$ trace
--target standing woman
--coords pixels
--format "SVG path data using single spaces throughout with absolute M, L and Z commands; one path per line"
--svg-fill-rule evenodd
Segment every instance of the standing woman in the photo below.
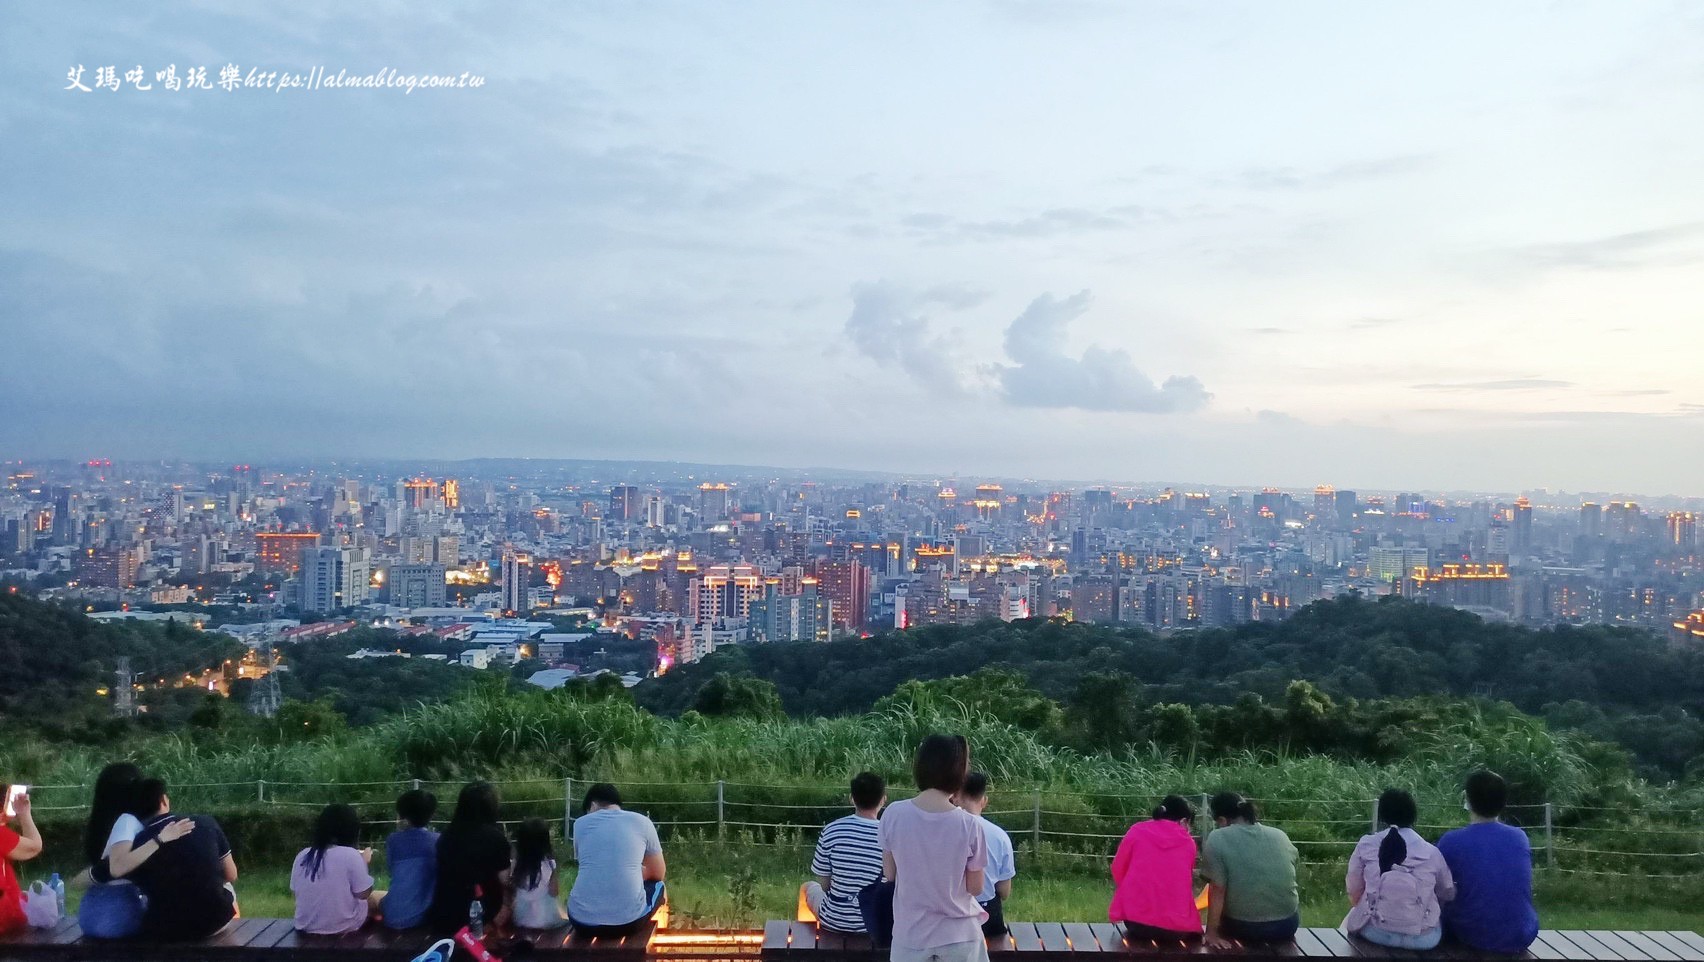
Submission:
M 1418 806 L 1406 790 L 1388 789 L 1378 798 L 1377 820 L 1388 827 L 1385 832 L 1369 834 L 1359 841 L 1347 865 L 1346 885 L 1352 908 L 1345 923 L 1346 930 L 1378 945 L 1409 950 L 1427 950 L 1438 946 L 1442 936 L 1442 904 L 1454 898 L 1455 888 L 1450 868 L 1439 850 L 1414 832 Z
M 437 879 L 428 921 L 434 932 L 453 933 L 468 923 L 471 904 L 476 898 L 481 902 L 484 924 L 501 928 L 509 922 L 508 897 L 512 847 L 499 822 L 499 798 L 494 785 L 480 780 L 463 787 L 451 820 L 439 838 L 437 848 Z
M 891 803 L 879 824 L 878 836 L 883 852 L 885 876 L 894 882 L 891 962 L 986 962 L 988 955 L 981 927 L 983 912 L 976 899 L 984 887 L 987 850 L 984 834 L 975 816 L 956 805 L 953 797 L 962 789 L 969 770 L 969 750 L 965 737 L 933 734 L 923 739 L 914 758 L 914 776 L 919 794 L 912 799 Z
M 1154 811 L 1151 819 L 1135 823 L 1122 839 L 1110 869 L 1116 888 L 1108 912 L 1110 922 L 1121 923 L 1132 938 L 1162 941 L 1200 938 L 1202 927 L 1192 884 L 1198 849 L 1189 827 L 1196 813 L 1186 800 L 1177 795 L 1168 795 Z
M 1209 913 L 1206 943 L 1211 948 L 1230 948 L 1235 940 L 1255 942 L 1282 942 L 1293 938 L 1299 926 L 1299 902 L 1296 869 L 1299 852 L 1282 831 L 1260 823 L 1254 804 L 1235 793 L 1226 792 L 1212 797 L 1209 807 L 1217 828 L 1207 836 L 1204 848 L 1205 874 L 1209 883 Z
M 141 931 L 145 901 L 139 888 L 124 878 L 162 847 L 190 832 L 195 824 L 185 818 L 161 830 L 156 841 L 137 847 L 133 843 L 144 827 L 141 821 L 131 812 L 143 777 L 139 767 L 125 761 L 106 765 L 97 776 L 84 836 L 84 854 L 90 867 L 73 881 L 91 886 L 78 905 L 78 922 L 85 936 L 113 940 L 135 936 Z

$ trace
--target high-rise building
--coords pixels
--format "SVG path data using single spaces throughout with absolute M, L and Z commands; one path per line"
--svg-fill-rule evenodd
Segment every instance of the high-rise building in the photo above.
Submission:
M 652 494 L 645 497 L 644 502 L 644 508 L 645 526 L 652 528 L 660 528 L 666 525 L 666 501 L 659 495 Z
M 709 567 L 691 580 L 689 586 L 687 615 L 694 624 L 707 624 L 726 619 L 748 619 L 753 602 L 763 595 L 764 579 L 758 568 L 747 565 Z
M 1357 500 L 1357 492 L 1350 490 L 1336 490 L 1334 494 L 1334 506 L 1338 522 L 1343 525 L 1349 525 L 1353 524 L 1358 507 Z
M 528 594 L 532 568 L 530 556 L 516 552 L 512 549 L 505 549 L 501 556 L 501 578 L 504 610 L 521 614 L 530 610 L 530 598 Z
M 628 521 L 638 519 L 641 511 L 641 497 L 639 489 L 632 485 L 620 485 L 609 488 L 609 508 L 607 514 L 608 519 L 616 521 Z
M 298 576 L 300 605 L 303 612 L 326 613 L 366 604 L 369 598 L 370 556 L 368 548 L 325 546 L 303 550 Z
M 1369 575 L 1375 579 L 1387 582 L 1399 582 L 1407 578 L 1418 568 L 1428 568 L 1431 562 L 1431 550 L 1423 546 L 1400 545 L 1375 545 L 1369 551 Z
M 318 546 L 320 535 L 316 532 L 259 532 L 254 535 L 257 546 L 257 567 L 264 570 L 294 573 L 300 569 L 305 552 Z
M 1697 530 L 1698 526 L 1698 514 L 1690 511 L 1673 511 L 1667 517 L 1667 540 L 1680 554 L 1691 555 L 1697 550 L 1698 544 Z
M 728 519 L 731 507 L 730 486 L 724 483 L 708 483 L 700 484 L 700 522 L 705 525 L 712 525 Z
M 1516 499 L 1512 513 L 1512 524 L 1511 555 L 1524 559 L 1532 550 L 1532 511 L 1530 501 L 1524 495 Z
M 1595 540 L 1603 536 L 1603 511 L 1601 506 L 1593 502 L 1583 502 L 1580 507 L 1580 532 L 1583 537 L 1589 540 Z
M 427 563 L 423 564 L 398 564 L 390 566 L 388 578 L 391 605 L 408 608 L 435 607 L 446 605 L 446 568 L 443 564 Z
M 836 624 L 850 633 L 862 633 L 868 625 L 870 602 L 873 586 L 873 574 L 858 560 L 819 563 L 816 573 L 820 591 L 828 597 L 833 604 L 833 617 Z
M 771 582 L 765 585 L 763 595 L 751 603 L 748 623 L 751 641 L 761 643 L 798 640 L 819 642 L 831 640 L 833 623 L 832 602 L 818 593 L 816 580 L 807 578 L 802 581 L 798 594 L 785 594 L 781 584 Z
M 133 587 L 140 565 L 138 553 L 134 548 L 106 546 L 86 549 L 79 567 L 79 579 L 89 586 L 122 589 Z

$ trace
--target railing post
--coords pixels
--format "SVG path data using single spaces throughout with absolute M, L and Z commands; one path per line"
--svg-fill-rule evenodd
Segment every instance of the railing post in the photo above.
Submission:
M 1041 791 L 1034 792 L 1032 814 L 1032 849 L 1035 854 L 1040 854 L 1042 836 L 1041 832 L 1042 814 L 1041 810 L 1042 802 Z
M 1372 802 L 1371 827 L 1370 832 L 1376 834 L 1379 830 L 1378 805 L 1377 799 Z
M 263 779 L 257 781 L 257 799 L 259 803 L 266 803 L 265 789 L 266 783 Z
M 564 777 L 564 805 L 563 828 L 563 838 L 565 842 L 571 840 L 573 819 L 572 811 L 573 795 L 573 777 Z
M 1553 805 L 1547 800 L 1544 804 L 1544 820 L 1546 868 L 1554 868 L 1555 863 L 1554 854 Z
M 411 788 L 414 790 L 418 790 L 421 788 L 422 782 L 420 778 L 413 778 L 411 781 Z
M 717 832 L 719 841 L 725 837 L 725 781 L 720 779 L 716 783 L 716 804 Z
M 1211 814 L 1209 805 L 1210 799 L 1208 793 L 1201 793 L 1199 797 L 1198 819 L 1202 842 L 1215 824 Z

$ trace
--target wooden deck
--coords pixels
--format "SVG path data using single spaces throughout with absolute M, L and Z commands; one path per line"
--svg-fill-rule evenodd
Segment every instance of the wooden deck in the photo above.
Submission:
M 1303 928 L 1293 942 L 1243 946 L 1227 953 L 1212 950 L 1197 942 L 1159 942 L 1131 939 L 1111 923 L 1010 923 L 1007 937 L 988 940 L 989 954 L 998 962 L 1019 962 L 1016 957 L 1043 962 L 1065 956 L 1113 953 L 1138 956 L 1229 955 L 1252 960 L 1327 959 L 1436 959 L 1508 962 L 1510 957 L 1478 952 L 1449 942 L 1429 952 L 1387 949 L 1328 928 Z M 1665 932 L 1545 930 L 1527 953 L 1515 958 L 1532 962 L 1704 962 L 1704 938 L 1693 932 Z M 849 936 L 817 929 L 813 924 L 780 920 L 766 923 L 761 953 L 768 962 L 835 962 L 870 962 L 886 953 L 876 953 L 866 936 Z
M 84 938 L 74 919 L 67 919 L 52 931 L 35 930 L 0 940 L 0 962 L 123 962 L 131 959 L 182 962 L 304 962 L 335 959 L 406 962 L 433 942 L 422 930 L 399 932 L 375 926 L 341 937 L 303 935 L 286 919 L 246 918 L 222 935 L 200 943 L 113 942 Z M 763 960 L 769 962 L 877 962 L 887 954 L 873 949 L 867 937 L 842 935 L 818 929 L 813 923 L 769 921 L 763 931 L 648 930 L 623 938 L 583 938 L 567 929 L 518 933 L 528 948 L 514 957 L 547 960 L 602 958 L 616 962 L 647 960 Z M 1230 955 L 1255 962 L 1301 959 L 1415 960 L 1426 957 L 1464 962 L 1508 962 L 1506 958 L 1447 944 L 1427 953 L 1386 949 L 1326 928 L 1301 929 L 1294 942 L 1246 946 L 1230 952 L 1214 952 L 1197 943 L 1133 940 L 1109 923 L 1012 923 L 1007 937 L 989 941 L 989 953 L 999 962 L 1059 962 L 1060 957 L 1110 953 L 1139 956 Z M 1704 936 L 1684 931 L 1545 931 L 1521 960 L 1528 962 L 1704 962 Z

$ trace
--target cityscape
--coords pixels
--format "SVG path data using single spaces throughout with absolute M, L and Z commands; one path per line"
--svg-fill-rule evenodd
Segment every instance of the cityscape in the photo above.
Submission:
M 1163 634 L 1281 620 L 1310 603 L 1351 593 L 1370 598 L 1394 595 L 1519 625 L 1617 625 L 1662 633 L 1674 647 L 1704 647 L 1704 575 L 1698 499 L 1633 500 L 1613 493 L 1480 495 L 1368 490 L 1086 485 L 969 477 L 925 478 L 633 462 L 501 461 L 434 464 L 432 473 L 397 464 L 280 467 L 95 461 L 7 463 L 0 501 L 0 579 L 41 598 L 76 601 L 95 619 L 181 620 L 233 634 L 257 649 L 236 672 L 262 676 L 272 649 L 368 625 L 460 643 L 459 662 L 476 670 L 531 659 L 554 685 L 574 676 L 581 654 L 617 637 L 654 646 L 653 675 L 731 646 L 858 637 L 899 629 L 1043 618 L 1141 627 Z M 216 687 L 209 672 L 185 682 Z M 559 618 L 584 626 L 564 633 Z

